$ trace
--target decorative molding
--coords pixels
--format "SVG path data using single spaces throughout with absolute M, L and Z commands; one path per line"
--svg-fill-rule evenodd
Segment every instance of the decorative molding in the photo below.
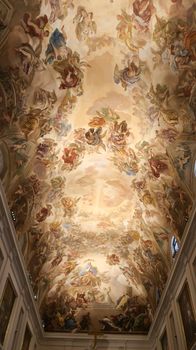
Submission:
M 194 174 L 195 170 L 196 150 L 195 135 L 193 132 L 192 136 L 185 134 L 181 135 L 180 139 L 177 139 L 171 146 L 167 147 L 167 152 L 168 154 L 181 184 L 181 185 L 194 201 L 195 196 L 196 192 L 196 179 Z M 183 164 L 179 164 L 179 161 L 184 162 Z M 191 153 L 188 156 L 187 151 Z
M 11 257 L 15 257 L 14 258 L 12 265 L 13 272 L 16 279 L 19 282 L 20 290 L 23 295 L 23 299 L 26 306 L 26 310 L 28 306 L 31 312 L 29 313 L 31 317 L 33 325 L 37 326 L 39 334 L 39 338 L 43 336 L 43 331 L 39 314 L 33 297 L 33 293 L 28 279 L 21 251 L 20 251 L 17 240 L 15 230 L 8 207 L 6 198 L 5 193 L 1 181 L 0 182 L 0 232 L 2 229 L 2 240 L 4 244 L 6 251 L 7 255 L 10 259 L 12 261 Z
M 172 294 L 175 295 L 184 273 L 185 273 L 186 267 L 184 264 L 185 258 L 192 255 L 193 251 L 196 246 L 196 233 L 195 235 L 196 227 L 196 203 L 195 203 L 189 220 L 186 226 L 181 243 L 181 247 L 179 252 L 175 260 L 170 272 L 168 279 L 159 304 L 158 308 L 157 308 L 155 317 L 150 329 L 148 336 L 150 340 L 153 336 L 153 334 L 157 333 L 160 329 L 163 322 L 163 318 L 162 316 L 166 310 L 168 310 L 171 292 L 172 290 Z
M 18 282 L 20 291 L 27 311 L 31 320 L 34 334 L 36 336 L 39 350 L 72 350 L 80 349 L 83 350 L 93 349 L 93 343 L 94 339 L 92 335 L 73 333 L 75 334 L 59 333 L 45 333 L 43 329 L 38 310 L 25 266 L 23 257 L 18 245 L 15 230 L 8 207 L 5 194 L 1 182 L 0 184 L 0 230 L 2 238 L 7 254 L 12 262 L 11 266 L 14 274 Z M 182 240 L 180 250 L 177 255 L 170 272 L 166 286 L 158 306 L 153 323 L 147 336 L 130 334 L 126 335 L 117 334 L 111 335 L 100 335 L 97 339 L 97 349 L 140 350 L 152 350 L 155 346 L 163 325 L 166 321 L 166 317 L 174 302 L 177 291 L 186 271 L 187 262 L 190 260 L 196 245 L 196 205 L 194 205 L 191 216 L 186 226 Z

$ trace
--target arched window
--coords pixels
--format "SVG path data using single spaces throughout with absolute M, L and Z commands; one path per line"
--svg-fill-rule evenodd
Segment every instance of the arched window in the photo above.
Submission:
M 179 244 L 175 236 L 173 236 L 171 240 L 171 249 L 172 257 L 174 258 L 179 250 L 180 248 Z

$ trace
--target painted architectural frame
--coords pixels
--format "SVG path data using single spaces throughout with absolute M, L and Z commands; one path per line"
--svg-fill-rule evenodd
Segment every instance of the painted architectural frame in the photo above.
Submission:
M 23 344 L 21 350 L 28 350 L 29 348 L 32 336 L 32 334 L 28 324 L 27 323 L 25 330 L 23 341 Z
M 3 345 L 6 335 L 7 330 L 10 320 L 15 301 L 17 296 L 15 290 L 11 281 L 10 278 L 8 278 L 5 285 L 0 304 L 0 326 L 1 324 L 0 331 L 0 344 Z
M 193 263 L 193 268 L 194 276 L 196 279 L 196 258 L 195 256 Z
M 183 326 L 187 345 L 187 349 L 190 350 L 195 342 L 196 342 L 196 321 L 195 314 L 193 308 L 192 303 L 189 286 L 187 281 L 186 281 L 183 286 L 180 294 L 178 300 Z
M 161 344 L 162 350 L 169 350 L 168 339 L 167 333 L 166 329 L 165 329 L 160 340 Z
M 1 271 L 3 264 L 4 260 L 4 256 L 2 251 L 0 247 L 0 271 Z
M 176 331 L 176 327 L 175 323 L 174 316 L 173 312 L 171 312 L 169 317 L 171 330 L 172 335 L 173 345 L 175 346 L 175 350 L 178 350 L 179 349 L 178 340 L 178 336 Z

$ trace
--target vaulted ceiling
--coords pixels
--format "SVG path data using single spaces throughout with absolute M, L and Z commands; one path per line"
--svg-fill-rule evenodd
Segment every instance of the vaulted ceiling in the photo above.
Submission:
M 196 93 L 196 51 L 195 4 L 189 0 L 90 0 L 14 0 L 10 1 L 0 0 L 0 40 L 1 50 L 0 97 L 1 101 L 0 156 L 0 173 L 7 195 L 17 234 L 45 330 L 50 331 L 81 332 L 148 332 L 162 292 L 166 283 L 172 260 L 170 249 L 171 238 L 175 235 L 180 242 L 192 205 L 191 196 L 183 180 L 183 176 L 192 154 L 190 143 L 195 141 Z

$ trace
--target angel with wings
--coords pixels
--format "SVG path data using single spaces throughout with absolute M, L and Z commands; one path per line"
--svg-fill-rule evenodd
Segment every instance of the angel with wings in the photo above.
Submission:
M 80 41 L 85 40 L 90 36 L 97 33 L 97 26 L 93 18 L 93 13 L 91 12 L 87 12 L 84 6 L 79 6 L 77 10 L 77 13 L 73 20 L 73 23 L 76 23 L 76 28 L 75 30 L 77 39 Z

